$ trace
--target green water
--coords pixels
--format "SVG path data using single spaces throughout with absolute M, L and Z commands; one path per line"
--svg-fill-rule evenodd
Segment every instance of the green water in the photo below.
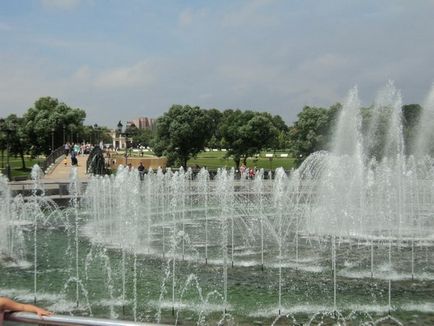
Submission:
M 183 262 L 179 244 L 176 250 L 175 273 L 175 302 L 172 302 L 173 267 L 172 252 L 168 248 L 164 258 L 162 252 L 151 255 L 136 254 L 116 248 L 116 244 L 106 249 L 100 244 L 93 244 L 80 233 L 78 240 L 78 258 L 76 254 L 76 236 L 73 222 L 62 225 L 52 225 L 39 228 L 37 234 L 37 282 L 36 303 L 61 314 L 90 315 L 97 317 L 174 324 L 191 325 L 212 325 L 223 318 L 224 324 L 249 325 L 255 323 L 272 324 L 278 315 L 279 271 L 276 258 L 266 260 L 264 268 L 259 264 L 260 256 L 258 247 L 235 246 L 234 267 L 231 267 L 231 247 L 228 248 L 227 306 L 223 298 L 224 289 L 221 248 L 216 242 L 209 245 L 209 264 L 204 264 L 204 246 L 187 245 L 185 252 L 186 258 Z M 337 245 L 336 258 L 337 273 L 336 302 L 337 313 L 333 313 L 334 291 L 330 243 L 325 240 L 321 243 L 300 239 L 299 250 L 300 261 L 295 262 L 294 244 L 290 243 L 285 248 L 282 263 L 281 314 L 285 315 L 275 325 L 310 324 L 334 324 L 339 320 L 349 325 L 372 321 L 388 315 L 388 275 L 395 273 L 396 277 L 392 277 L 391 315 L 405 324 L 430 325 L 434 317 L 434 286 L 431 247 L 418 243 L 415 248 L 415 278 L 411 280 L 411 248 L 407 243 L 392 247 L 393 270 L 388 269 L 388 244 L 378 242 L 374 249 L 374 278 L 370 278 L 370 247 L 364 241 L 342 242 Z M 34 242 L 32 225 L 27 225 L 24 230 L 26 245 L 25 262 L 17 262 L 19 266 L 11 266 L 10 262 L 0 263 L 0 294 L 10 296 L 23 301 L 34 302 Z M 162 248 L 161 229 L 154 228 L 153 248 Z M 267 246 L 266 257 L 276 257 L 275 247 Z M 170 237 L 166 235 L 166 248 L 170 247 Z M 78 283 L 76 266 L 78 260 Z

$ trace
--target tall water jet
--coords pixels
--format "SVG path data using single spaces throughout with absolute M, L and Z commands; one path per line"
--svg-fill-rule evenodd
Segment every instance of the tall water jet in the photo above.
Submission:
M 42 186 L 40 180 L 43 175 L 41 168 L 35 164 L 32 169 L 31 176 L 33 181 L 32 198 L 33 204 L 37 210 L 38 205 L 37 202 L 38 191 L 40 191 L 42 196 L 44 195 L 44 191 Z M 34 249 L 34 262 L 33 260 L 34 268 L 34 302 L 36 305 L 37 297 L 37 277 L 38 255 L 37 237 L 38 233 L 38 219 L 39 215 L 35 213 L 34 218 L 34 226 L 33 237 L 34 241 L 33 245 Z
M 223 274 L 223 291 L 225 312 L 227 311 L 228 301 L 228 258 L 229 224 L 229 220 L 231 217 L 231 206 L 233 190 L 232 180 L 233 180 L 234 171 L 233 169 L 229 172 L 223 169 L 219 169 L 216 177 L 217 185 L 217 190 L 219 206 L 221 207 L 220 214 L 221 231 L 222 239 L 221 243 L 223 263 L 222 262 Z
M 205 168 L 201 168 L 201 169 L 197 177 L 198 183 L 199 181 L 198 188 L 198 195 L 203 197 L 202 198 L 204 209 L 204 247 L 205 264 L 208 264 L 208 244 L 209 246 L 208 237 L 208 216 L 209 186 L 209 177 L 210 179 L 209 173 Z
M 434 156 L 434 82 L 430 91 L 422 107 L 423 107 L 418 130 L 415 147 L 416 149 L 415 154 L 417 157 L 421 157 L 425 155 Z
M 8 181 L 6 177 L 0 174 L 0 222 L 2 226 L 0 229 L 0 258 L 7 258 L 14 257 L 13 249 L 14 245 L 11 241 L 12 237 L 11 235 L 13 231 L 12 228 L 10 216 L 11 210 L 11 203 L 12 199 L 9 186 L 8 185 Z
M 273 189 L 273 202 L 277 209 L 276 211 L 277 215 L 277 225 L 275 224 L 277 228 L 276 232 L 278 245 L 278 267 L 279 271 L 278 284 L 278 304 L 279 316 L 282 309 L 282 282 L 283 250 L 285 239 L 284 235 L 285 225 L 286 224 L 284 219 L 285 215 L 285 208 L 284 201 L 286 193 L 287 178 L 286 174 L 282 168 L 278 168 L 276 171 L 274 188 Z
M 263 196 L 264 190 L 264 171 L 262 168 L 256 176 L 255 175 L 254 184 L 255 200 L 259 205 L 259 213 L 260 233 L 260 237 L 261 265 L 261 269 L 264 270 L 264 227 L 265 221 L 264 200 Z
M 79 274 L 79 215 L 78 208 L 79 202 L 78 202 L 81 191 L 81 186 L 78 177 L 77 167 L 72 167 L 70 176 L 69 193 L 72 195 L 71 200 L 71 205 L 73 209 L 74 223 L 74 233 L 75 255 L 75 272 L 76 294 L 76 302 L 77 308 L 79 305 L 79 283 L 81 282 Z

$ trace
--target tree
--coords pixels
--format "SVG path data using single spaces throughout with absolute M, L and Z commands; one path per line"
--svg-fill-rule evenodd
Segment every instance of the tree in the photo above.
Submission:
M 174 105 L 163 116 L 157 119 L 157 132 L 153 144 L 154 153 L 158 156 L 167 156 L 169 166 L 177 163 L 186 168 L 188 159 L 195 156 L 201 151 L 203 151 L 206 143 L 210 136 L 210 131 L 209 126 L 211 122 L 209 117 L 206 112 L 198 107 L 185 106 L 179 105 Z
M 22 169 L 25 170 L 26 168 L 25 160 L 24 156 L 26 151 L 29 149 L 28 140 L 25 135 L 23 126 L 24 122 L 23 118 L 18 117 L 14 114 L 11 114 L 5 119 L 3 128 L 6 130 L 10 130 L 6 134 L 6 138 L 5 138 L 7 149 L 10 155 L 20 156 L 21 160 Z
M 330 107 L 329 109 L 316 107 L 311 107 L 307 106 L 303 108 L 303 111 L 298 114 L 298 119 L 289 130 L 289 137 L 291 144 L 291 151 L 299 165 L 307 156 L 316 151 L 329 149 L 328 148 L 332 134 L 332 130 L 336 122 L 342 106 L 338 103 Z
M 220 129 L 224 145 L 228 148 L 227 155 L 233 157 L 236 167 L 239 167 L 241 158 L 245 164 L 248 157 L 257 154 L 262 150 L 273 146 L 280 131 L 274 126 L 273 118 L 269 113 L 248 111 L 232 110 L 226 110 L 223 114 Z
M 209 140 L 207 141 L 206 146 L 209 148 L 217 148 L 221 149 L 222 147 L 222 139 L 219 127 L 223 116 L 222 112 L 216 109 L 210 109 L 205 111 L 208 116 L 209 116 L 210 120 L 210 124 L 208 127 L 210 131 L 211 136 Z
M 49 97 L 42 97 L 35 102 L 34 107 L 28 109 L 24 116 L 24 133 L 29 140 L 31 145 L 31 153 L 34 155 L 51 153 L 51 137 L 54 136 L 54 148 L 61 146 L 64 138 L 71 134 L 71 139 L 75 134 L 76 138 L 78 133 L 83 127 L 83 122 L 87 114 L 82 109 L 72 109 L 63 103 L 59 103 L 57 99 Z
M 280 115 L 277 115 L 272 117 L 272 121 L 274 126 L 276 127 L 278 131 L 278 135 L 275 140 L 272 147 L 274 149 L 285 149 L 289 147 L 289 142 L 288 133 L 289 129 L 285 122 L 283 120 Z
M 131 137 L 133 146 L 134 147 L 142 146 L 147 147 L 151 145 L 154 134 L 153 130 L 148 128 L 142 129 L 137 128 L 135 125 L 130 125 L 132 126 L 128 126 L 126 131 L 128 135 L 128 137 Z

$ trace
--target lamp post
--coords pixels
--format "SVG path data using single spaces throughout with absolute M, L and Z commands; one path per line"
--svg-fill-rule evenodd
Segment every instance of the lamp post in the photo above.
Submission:
M 71 144 L 75 141 L 72 139 L 74 139 L 73 135 L 75 126 L 73 124 L 69 124 L 68 128 L 70 132 L 70 142 Z
M 51 153 L 53 153 L 54 149 L 54 130 L 55 132 L 54 126 L 51 130 Z
M 127 166 L 128 147 L 128 135 L 126 129 L 124 134 L 122 132 L 123 130 L 123 126 L 120 120 L 117 125 L 116 134 L 116 139 L 117 144 L 115 144 L 117 148 L 121 148 L 122 142 L 122 138 L 123 134 L 125 137 L 125 155 L 124 153 L 125 159 L 125 166 Z
M 66 144 L 65 131 L 65 124 L 63 124 L 63 144 Z
M 98 126 L 96 123 L 93 125 L 95 137 L 95 147 L 98 143 L 98 135 L 99 137 L 98 132 Z
M 6 170 L 6 174 L 9 181 L 11 180 L 11 176 L 10 157 L 10 148 L 11 150 L 10 143 L 11 135 L 15 130 L 15 125 L 11 124 L 10 126 L 5 126 L 7 127 L 3 130 L 6 132 L 7 150 L 7 155 Z
M 129 145 L 128 142 L 128 134 L 126 130 L 124 134 L 125 136 L 125 166 L 127 166 L 128 153 L 128 149 Z
M 1 168 L 3 172 L 4 169 L 4 149 L 2 144 L 1 155 Z M 4 130 L 5 124 L 5 120 L 2 118 L 0 118 L 0 132 L 3 132 Z

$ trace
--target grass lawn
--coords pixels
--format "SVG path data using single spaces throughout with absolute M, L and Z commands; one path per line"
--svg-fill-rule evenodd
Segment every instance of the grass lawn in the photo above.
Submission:
M 199 153 L 197 157 L 189 160 L 187 164 L 190 168 L 198 165 L 202 167 L 206 166 L 209 170 L 214 170 L 218 168 L 230 168 L 236 166 L 232 158 L 223 158 L 226 152 L 218 151 L 211 151 Z M 271 161 L 265 154 L 273 152 L 261 152 L 258 158 L 249 158 L 247 161 L 247 167 L 263 168 L 267 170 L 271 169 L 273 170 L 279 167 L 283 167 L 286 171 L 292 169 L 295 165 L 295 160 L 291 156 L 285 157 L 280 157 L 280 154 L 286 154 L 289 152 L 275 152 Z M 153 152 L 149 151 L 144 153 L 144 156 L 152 156 Z M 140 157 L 139 152 L 133 152 L 132 157 Z M 119 155 L 123 155 L 123 152 L 119 152 Z
M 215 152 L 202 152 L 195 158 L 189 160 L 187 165 L 194 168 L 197 164 L 201 167 L 205 166 L 210 170 L 214 170 L 218 168 L 230 168 L 235 166 L 233 159 L 224 157 L 225 153 L 221 151 Z M 247 161 L 247 167 L 263 168 L 267 170 L 271 169 L 273 170 L 279 167 L 283 167 L 286 171 L 292 169 L 295 165 L 293 157 L 280 157 L 281 152 L 276 152 L 271 160 L 264 155 L 269 152 L 263 152 L 256 158 L 249 158 Z M 34 164 L 42 163 L 44 158 L 32 159 L 28 156 L 25 157 L 26 165 L 26 169 L 23 170 L 21 166 L 21 158 L 12 156 L 9 159 L 11 167 L 12 179 L 25 177 L 30 178 L 30 173 Z M 6 175 L 6 152 L 3 159 L 3 168 L 1 171 Z M 140 157 L 140 155 L 134 152 L 133 156 Z M 152 152 L 147 152 L 146 156 L 152 155 Z
M 188 162 L 188 166 L 194 167 L 196 164 L 202 167 L 206 166 L 207 168 L 211 170 L 223 167 L 230 168 L 235 166 L 233 159 L 229 158 L 224 158 L 225 152 L 217 151 L 219 152 L 203 152 L 198 154 L 197 158 L 190 159 Z M 275 154 L 271 161 L 265 154 L 270 152 L 263 152 L 256 158 L 248 158 L 247 163 L 248 168 L 252 167 L 268 169 L 272 169 L 273 170 L 279 167 L 283 167 L 285 170 L 289 170 L 295 166 L 294 158 L 290 157 L 280 157 L 280 152 L 273 153 Z
M 21 158 L 12 156 L 9 159 L 10 164 L 11 168 L 11 175 L 12 179 L 16 178 L 17 176 L 18 178 L 25 177 L 30 178 L 30 173 L 32 168 L 34 164 L 42 163 L 45 160 L 42 158 L 32 159 L 28 156 L 25 156 L 25 159 L 26 169 L 22 169 L 22 165 Z M 1 161 L 3 163 L 0 167 L 3 174 L 6 175 L 7 156 L 5 152 L 4 154 L 3 161 Z M 1 160 L 1 156 L 0 159 Z

